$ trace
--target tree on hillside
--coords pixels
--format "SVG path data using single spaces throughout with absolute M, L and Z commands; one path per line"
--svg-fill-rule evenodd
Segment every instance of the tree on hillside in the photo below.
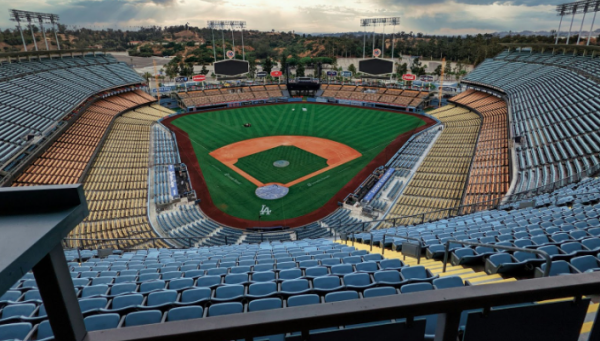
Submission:
M 444 73 L 448 75 L 452 74 L 452 69 L 450 60 L 446 60 L 446 64 L 444 68 Z
M 357 71 L 357 70 L 354 64 L 350 64 L 348 67 L 348 71 L 352 72 L 353 75 L 356 75 Z
M 420 69 L 422 65 L 422 64 L 419 59 L 420 58 L 415 58 L 412 60 L 411 67 L 411 72 L 416 75 L 417 74 L 418 74 Z
M 401 63 L 403 64 L 397 63 L 396 64 L 396 73 L 398 76 L 398 78 L 407 73 L 408 69 L 408 67 L 407 63 Z
M 305 68 L 304 64 L 300 63 L 296 68 L 296 77 L 304 77 L 305 75 Z
M 178 70 L 178 65 L 175 63 L 170 63 L 168 64 L 167 64 L 165 73 L 169 78 L 171 80 L 175 77 L 177 76 L 179 69 Z
M 270 57 L 268 57 L 264 59 L 262 66 L 263 70 L 269 74 L 272 70 L 273 66 L 273 62 Z
M 208 70 L 206 67 L 206 65 L 202 65 L 202 70 L 201 68 L 200 74 L 205 75 L 207 75 L 209 71 Z
M 249 56 L 248 60 L 249 66 L 248 78 L 252 78 L 251 79 L 255 78 L 256 70 L 257 70 L 256 65 L 256 60 L 253 56 Z

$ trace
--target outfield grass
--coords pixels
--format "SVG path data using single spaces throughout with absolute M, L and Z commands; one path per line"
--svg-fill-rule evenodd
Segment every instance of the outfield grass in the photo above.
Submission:
M 256 220 L 263 204 L 271 208 L 271 215 L 261 217 L 263 221 L 288 219 L 302 216 L 315 210 L 322 206 L 391 142 L 399 135 L 426 124 L 420 118 L 404 114 L 352 107 L 300 103 L 294 104 L 247 107 L 182 116 L 171 123 L 186 132 L 190 138 L 209 191 L 215 205 L 226 213 L 239 218 Z M 347 163 L 292 186 L 288 195 L 284 198 L 272 201 L 259 199 L 254 193 L 256 186 L 208 154 L 228 144 L 253 138 L 279 135 L 288 135 L 311 136 L 329 139 L 349 146 L 360 152 L 362 156 Z M 251 128 L 244 128 L 243 123 L 252 123 Z
M 321 157 L 294 146 L 280 146 L 265 151 L 244 157 L 238 160 L 238 162 L 234 165 L 244 171 L 263 183 L 268 183 L 275 182 L 285 184 L 301 177 L 312 173 L 328 166 L 327 160 Z M 273 163 L 279 160 L 285 160 L 289 162 L 288 167 L 279 168 L 274 166 Z

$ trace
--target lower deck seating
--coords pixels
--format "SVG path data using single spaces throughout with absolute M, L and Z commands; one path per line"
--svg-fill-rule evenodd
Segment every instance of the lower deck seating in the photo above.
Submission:
M 432 211 L 446 209 L 459 206 L 463 193 L 468 172 L 473 156 L 481 121 L 478 115 L 466 109 L 449 105 L 433 111 L 429 113 L 440 120 L 445 127 L 442 132 L 392 209 L 386 218 L 395 218 L 413 216 Z M 398 224 L 407 224 L 421 222 L 421 217 L 399 219 Z M 449 213 L 441 212 L 430 216 L 429 219 L 437 219 Z
M 449 100 L 478 111 L 482 116 L 482 124 L 466 189 L 462 204 L 466 205 L 477 204 L 477 207 L 467 208 L 470 212 L 476 210 L 482 210 L 495 206 L 502 197 L 507 193 L 509 185 L 509 162 L 508 139 L 508 112 L 506 102 L 494 96 L 473 90 L 468 90 Z
M 92 156 L 110 124 L 115 116 L 124 111 L 135 106 L 153 101 L 152 97 L 140 92 L 136 91 L 108 97 L 97 101 L 93 104 L 30 166 L 14 181 L 13 186 L 43 185 L 50 184 L 73 184 L 79 181 Z
M 143 238 L 140 240 L 129 239 L 123 242 L 124 246 L 143 245 L 149 246 L 154 245 L 150 238 L 157 237 L 148 223 L 147 215 L 149 150 L 149 142 L 152 123 L 166 114 L 151 107 L 146 107 L 141 110 L 130 111 L 117 118 L 105 142 L 93 163 L 87 177 L 84 182 L 84 188 L 90 212 L 83 222 L 69 235 L 74 238 L 95 238 L 105 239 L 120 238 Z M 98 243 L 82 241 L 79 245 L 96 244 Z M 115 245 L 115 242 L 106 242 L 107 245 Z M 160 240 L 156 245 L 165 246 Z

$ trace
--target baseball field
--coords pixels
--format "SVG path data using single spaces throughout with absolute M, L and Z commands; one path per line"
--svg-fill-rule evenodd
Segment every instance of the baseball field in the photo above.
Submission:
M 366 165 L 373 166 L 374 158 L 389 159 L 397 149 L 400 136 L 407 137 L 427 123 L 421 116 L 355 107 L 308 103 L 289 104 L 236 108 L 180 116 L 166 122 L 177 134 L 183 162 L 187 153 L 197 160 L 196 165 L 190 157 L 187 162 L 190 173 L 197 172 L 197 178 L 202 184 L 195 183 L 193 173 L 191 182 L 195 189 L 204 199 L 200 206 L 212 217 L 210 208 L 216 207 L 222 215 L 250 221 L 246 226 L 258 226 L 260 222 L 267 225 L 279 224 L 291 226 L 290 221 L 320 209 L 334 198 L 340 199 L 354 189 L 339 194 L 342 189 L 347 190 L 349 185 L 358 186 L 373 169 L 365 170 Z M 274 200 L 260 199 L 255 193 L 257 187 L 275 183 L 289 188 L 289 193 L 285 197 Z M 192 151 L 186 152 L 186 145 L 191 145 Z M 250 122 L 250 127 L 243 126 Z

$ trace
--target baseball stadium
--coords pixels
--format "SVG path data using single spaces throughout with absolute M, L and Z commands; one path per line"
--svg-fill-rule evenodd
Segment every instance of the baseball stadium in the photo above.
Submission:
M 455 35 L 407 33 L 414 18 L 355 18 L 347 33 L 303 33 L 266 30 L 259 21 L 203 20 L 200 25 L 107 28 L 95 25 L 79 26 L 75 4 L 56 4 L 60 14 L 8 9 L 11 28 L 0 32 L 0 228 L 0 340 L 108 341 L 269 340 L 593 341 L 600 340 L 600 177 L 600 36 L 593 30 L 600 0 L 585 0 L 557 5 L 539 5 L 559 30 Z M 176 9 L 182 4 L 128 2 L 110 5 Z M 328 22 L 318 24 L 332 32 Z M 537 29 L 540 22 L 525 23 Z

